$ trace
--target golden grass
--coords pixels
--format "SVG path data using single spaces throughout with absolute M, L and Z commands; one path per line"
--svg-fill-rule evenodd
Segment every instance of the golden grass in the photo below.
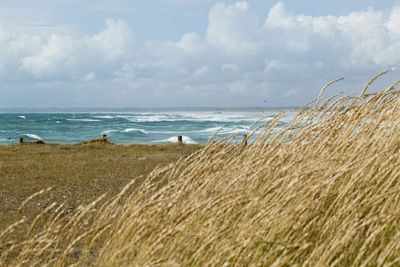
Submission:
M 398 265 L 400 261 L 400 118 L 399 91 L 392 86 L 377 93 L 365 94 L 365 89 L 359 97 L 344 96 L 336 100 L 330 99 L 316 105 L 302 108 L 286 129 L 277 130 L 278 118 L 264 126 L 263 133 L 247 146 L 229 145 L 222 142 L 210 143 L 204 148 L 170 166 L 158 168 L 146 177 L 139 187 L 132 189 L 133 181 L 112 198 L 100 197 L 97 201 L 79 207 L 66 215 L 62 207 L 55 205 L 41 211 L 52 216 L 40 227 L 32 226 L 27 229 L 27 240 L 16 242 L 9 238 L 10 232 L 22 223 L 18 220 L 0 235 L 0 264 L 50 266 L 76 265 L 111 266 L 287 266 L 295 265 L 314 266 L 353 266 Z
M 106 192 L 110 196 L 118 194 L 124 186 L 134 179 L 136 183 L 133 187 L 138 186 L 144 178 L 157 166 L 165 166 L 174 162 L 185 155 L 189 155 L 205 145 L 179 145 L 175 144 L 159 145 L 143 145 L 139 144 L 115 145 L 99 140 L 99 142 L 89 142 L 73 145 L 23 143 L 23 145 L 0 145 L 0 232 L 13 222 L 19 206 L 23 206 L 19 213 L 20 217 L 32 222 L 37 214 L 54 202 L 63 203 L 68 212 L 74 210 L 80 205 L 87 205 Z M 36 196 L 26 203 L 21 204 L 25 199 L 39 191 L 52 187 L 51 191 Z M 15 238 L 20 239 L 26 235 L 26 231 L 21 226 L 13 234 Z

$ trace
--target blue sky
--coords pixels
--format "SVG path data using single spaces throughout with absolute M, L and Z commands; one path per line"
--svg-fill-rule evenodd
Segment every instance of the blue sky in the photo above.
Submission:
M 359 91 L 372 75 L 391 67 L 400 67 L 400 2 L 394 1 L 351 0 L 267 1 L 157 0 L 51 0 L 3 0 L 0 4 L 0 107 L 116 107 L 137 106 L 141 107 L 240 106 L 280 106 L 301 105 L 316 97 L 320 89 L 326 82 L 342 76 L 346 79 L 330 89 L 328 95 L 341 91 L 348 93 Z M 389 74 L 378 82 L 375 87 L 388 86 L 400 77 L 397 70 Z

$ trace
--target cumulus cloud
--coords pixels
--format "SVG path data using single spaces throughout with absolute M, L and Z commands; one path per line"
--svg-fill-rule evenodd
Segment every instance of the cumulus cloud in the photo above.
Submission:
M 140 40 L 136 38 L 133 30 L 123 20 L 107 19 L 104 30 L 92 35 L 85 35 L 21 33 L 8 29 L 6 25 L 0 26 L 0 77 L 7 82 L 9 88 L 29 88 L 30 92 L 36 88 L 43 90 L 61 90 L 70 102 L 61 102 L 65 105 L 73 105 L 76 98 L 80 104 L 111 106 L 147 106 L 186 106 L 190 105 L 213 106 L 262 105 L 264 100 L 271 105 L 300 105 L 316 96 L 321 85 L 340 76 L 355 75 L 363 81 L 373 74 L 390 67 L 400 65 L 400 6 L 393 6 L 389 13 L 371 8 L 337 16 L 311 16 L 293 13 L 283 2 L 275 3 L 264 17 L 258 17 L 246 0 L 229 5 L 217 2 L 209 12 L 207 29 L 205 37 L 193 32 L 184 34 L 178 41 L 163 42 Z M 347 82 L 347 87 L 355 85 Z M 96 94 L 96 99 L 88 97 Z
M 388 21 L 381 11 L 377 11 L 373 9 L 369 9 L 340 16 L 327 16 L 315 17 L 302 15 L 294 15 L 289 13 L 282 2 L 278 2 L 270 11 L 264 25 L 265 33 L 275 36 L 280 35 L 278 42 L 284 46 L 286 52 L 292 56 L 296 52 L 304 57 L 308 57 L 304 61 L 313 57 L 317 56 L 332 64 L 337 65 L 337 68 L 344 67 L 350 68 L 359 67 L 368 67 L 370 64 L 384 67 L 388 65 L 393 65 L 398 63 L 398 58 L 399 53 L 395 53 L 392 58 L 385 56 L 387 50 L 397 42 L 396 29 L 397 18 L 396 14 L 398 7 L 393 8 L 392 14 Z M 287 39 L 286 43 L 282 38 Z
M 201 41 L 199 37 L 196 33 L 188 33 L 184 35 L 183 35 L 180 40 L 176 45 L 179 48 L 189 51 L 197 51 L 201 49 L 202 48 Z
M 212 45 L 223 47 L 229 52 L 236 53 L 238 52 L 245 53 L 251 52 L 257 50 L 258 28 L 258 19 L 255 13 L 250 8 L 249 3 L 245 2 L 239 2 L 233 5 L 226 6 L 225 4 L 221 3 L 216 4 L 211 10 L 209 16 L 209 23 L 207 31 L 207 41 Z
M 79 38 L 75 38 L 68 36 L 52 35 L 46 38 L 36 38 L 38 43 L 37 48 L 35 52 L 22 58 L 22 69 L 27 73 L 32 75 L 36 78 L 44 78 L 48 79 L 57 78 L 69 78 L 80 77 L 82 72 L 86 72 L 106 66 L 108 67 L 121 64 L 132 52 L 135 45 L 134 39 L 131 31 L 127 25 L 122 21 L 118 20 L 108 19 L 106 22 L 106 29 L 99 33 L 93 36 L 83 36 Z M 28 45 L 29 39 L 24 42 Z
M 396 39 L 400 38 L 400 7 L 398 6 L 396 7 L 394 7 L 390 15 L 389 21 L 384 25 L 389 29 L 390 35 L 391 38 L 396 40 Z

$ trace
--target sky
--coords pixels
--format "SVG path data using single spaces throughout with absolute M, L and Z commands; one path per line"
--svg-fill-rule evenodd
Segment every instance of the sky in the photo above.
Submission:
M 31 107 L 256 107 L 300 106 L 317 97 L 320 90 L 327 82 L 342 77 L 346 78 L 328 89 L 325 97 L 341 92 L 347 94 L 360 92 L 371 77 L 384 70 L 394 67 L 398 69 L 380 78 L 370 90 L 384 89 L 400 78 L 400 1 L 346 0 L 285 0 L 281 1 L 257 0 L 240 1 L 186 0 L 1 0 L 0 8 L 0 108 Z

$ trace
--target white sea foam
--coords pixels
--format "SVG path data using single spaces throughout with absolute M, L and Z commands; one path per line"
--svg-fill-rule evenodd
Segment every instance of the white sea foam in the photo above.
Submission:
M 145 134 L 149 134 L 150 133 L 142 129 L 130 128 L 128 128 L 124 130 L 123 129 L 122 133 L 137 132 L 141 132 Z
M 210 133 L 213 134 L 217 132 L 218 130 L 218 134 L 228 135 L 233 134 L 240 133 L 244 133 L 242 134 L 248 133 L 251 131 L 250 127 L 246 126 L 228 126 L 222 127 L 214 127 L 205 129 L 200 131 L 200 132 L 210 134 Z
M 94 118 L 103 119 L 111 119 L 115 118 L 112 116 L 106 115 L 104 116 L 93 116 Z
M 39 136 L 34 134 L 25 134 L 25 136 L 29 136 L 27 137 L 34 139 L 41 140 L 43 139 Z
M 110 134 L 112 132 L 116 132 L 119 130 L 106 130 L 101 133 L 103 134 Z
M 197 113 L 185 113 L 181 114 L 185 120 L 201 121 L 218 122 L 253 122 L 259 119 L 263 120 L 261 121 L 268 120 L 269 115 L 262 113 L 249 113 L 243 112 L 245 113 L 234 112 L 228 113 L 230 112 L 209 112 L 203 113 L 205 112 L 201 112 Z
M 60 121 L 56 121 L 57 124 L 61 122 Z
M 167 113 L 146 113 L 126 114 L 116 115 L 115 118 L 122 118 L 132 122 L 166 122 L 183 121 L 206 122 L 223 122 L 227 123 L 232 122 L 253 122 L 259 119 L 263 121 L 272 119 L 267 117 L 273 116 L 276 112 L 265 112 L 267 113 L 259 112 L 169 112 Z
M 148 133 L 161 134 L 174 134 L 179 132 L 176 131 L 148 131 Z
M 224 130 L 222 128 L 222 126 L 220 127 L 216 127 L 208 128 L 202 131 L 202 132 L 211 133 L 215 133 L 216 131 L 220 131 Z
M 175 136 L 173 137 L 172 137 L 165 139 L 153 141 L 153 143 L 174 143 L 178 142 L 178 138 L 179 137 Z M 196 142 L 189 137 L 187 136 L 182 136 L 182 142 L 186 144 L 197 144 L 197 142 Z
M 251 113 L 247 114 L 229 113 L 168 113 L 162 114 L 151 114 L 145 115 L 141 114 L 128 116 L 118 116 L 132 122 L 168 122 L 183 121 L 206 122 L 222 122 L 226 123 L 233 122 L 253 122 L 261 118 L 263 122 L 271 119 L 269 115 L 258 113 L 253 114 Z
M 21 115 L 23 116 L 18 116 L 18 118 L 25 119 L 26 119 L 26 116 Z
M 169 118 L 165 116 L 161 116 L 155 115 L 157 116 L 138 116 L 128 117 L 124 118 L 131 122 L 160 122 L 164 121 L 165 122 L 170 121 L 168 122 L 177 121 L 176 119 Z
M 116 118 L 120 118 L 125 119 L 132 122 L 152 122 L 163 121 L 168 118 L 167 116 L 160 114 L 134 114 L 130 115 L 118 115 L 114 117 Z
M 73 121 L 88 122 L 97 122 L 102 120 L 88 119 L 65 119 L 69 121 Z

